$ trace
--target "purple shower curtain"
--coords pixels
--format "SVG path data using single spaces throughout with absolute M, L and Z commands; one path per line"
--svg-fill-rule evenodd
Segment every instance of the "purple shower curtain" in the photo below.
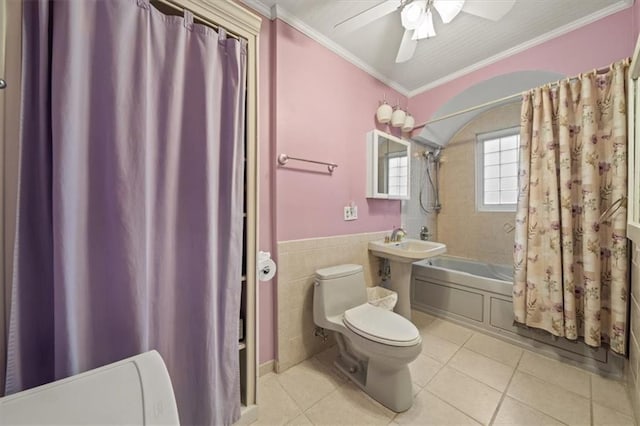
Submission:
M 149 0 L 88 1 L 38 1 L 24 1 L 23 100 L 18 217 L 8 352 L 7 393 L 11 393 L 94 368 L 147 350 L 158 349 L 169 369 L 182 424 L 230 424 L 240 418 L 238 324 L 242 259 L 246 43 L 196 23 L 187 11 L 184 17 L 166 16 L 149 5 Z

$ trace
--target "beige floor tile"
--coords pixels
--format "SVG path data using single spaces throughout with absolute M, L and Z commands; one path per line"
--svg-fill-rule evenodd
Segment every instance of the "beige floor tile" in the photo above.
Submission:
M 628 416 L 632 416 L 632 409 L 628 397 L 625 386 L 622 382 L 601 377 L 597 375 L 592 375 L 592 397 L 593 401 Z
M 518 366 L 519 370 L 578 394 L 586 398 L 590 398 L 590 374 L 584 371 L 570 365 L 526 351 L 525 351 Z
M 422 390 L 416 397 L 413 405 L 410 409 L 403 413 L 398 414 L 394 420 L 397 424 L 406 425 L 479 425 L 479 423 L 445 402 L 426 390 Z
M 509 366 L 469 350 L 463 347 L 452 358 L 447 365 L 456 369 L 488 385 L 501 392 L 505 390 L 514 371 L 514 367 Z
M 463 344 L 470 338 L 473 333 L 470 329 L 452 323 L 441 319 L 435 319 L 423 328 L 422 331 L 459 345 Z
M 498 339 L 486 335 L 481 333 L 475 333 L 464 345 L 466 348 L 505 364 L 515 367 L 522 356 L 523 350 L 516 346 Z
M 259 415 L 258 421 L 253 424 L 257 425 L 283 425 L 300 415 L 301 411 L 294 401 L 279 383 L 275 374 L 270 373 L 259 379 L 258 384 L 258 395 Z
M 552 384 L 530 375 L 517 371 L 516 372 L 507 391 L 507 395 L 540 411 L 565 423 L 572 425 L 590 425 L 590 404 L 589 400 L 558 386 Z
M 565 424 L 509 397 L 505 397 L 499 409 L 495 419 L 492 425 L 516 426 L 561 426 Z
M 334 362 L 337 357 L 338 349 L 337 344 L 321 352 L 314 357 L 322 362 L 325 366 L 330 368 L 334 366 Z
M 634 422 L 632 417 L 623 414 L 619 412 L 594 402 L 593 405 L 593 421 L 594 425 L 601 426 L 634 426 Z
M 414 382 L 412 384 L 412 395 L 415 397 L 421 390 L 422 392 L 423 387 Z
M 310 407 L 324 397 L 336 389 L 342 382 L 326 367 L 319 361 L 315 359 L 309 359 L 289 369 L 283 373 L 277 376 L 278 381 L 297 404 L 303 411 Z
M 334 361 L 336 360 L 338 353 L 338 349 L 337 345 L 335 345 L 314 356 L 314 358 L 322 363 L 339 381 L 344 382 L 349 380 L 335 365 Z
M 439 371 L 443 364 L 425 355 L 421 355 L 408 366 L 410 367 L 412 381 L 422 388 L 430 381 L 435 374 Z
M 313 425 L 387 425 L 392 419 L 389 415 L 390 410 L 386 411 L 381 409 L 379 405 L 375 404 L 361 391 L 353 384 L 347 383 L 333 392 L 306 411 L 305 414 Z
M 411 316 L 411 320 L 418 329 L 421 330 L 427 326 L 437 318 L 430 315 L 416 310 L 412 310 Z
M 441 363 L 445 364 L 455 353 L 461 346 L 451 342 L 426 333 L 422 335 L 422 354 L 430 357 Z
M 436 395 L 441 399 L 455 407 L 482 424 L 488 424 L 500 400 L 502 394 L 494 389 L 447 366 L 445 366 L 431 381 L 425 389 Z
M 287 424 L 287 425 L 294 426 L 311 426 L 313 425 L 309 419 L 303 414 L 300 414 L 300 415 Z

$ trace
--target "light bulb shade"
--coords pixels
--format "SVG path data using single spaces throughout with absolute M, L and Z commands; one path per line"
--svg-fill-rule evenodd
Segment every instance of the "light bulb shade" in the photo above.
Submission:
M 391 125 L 394 127 L 402 127 L 404 123 L 406 115 L 405 111 L 399 108 L 397 108 L 393 111 L 391 119 Z
M 404 122 L 402 126 L 402 131 L 405 132 L 409 132 L 413 130 L 415 124 L 415 120 L 414 117 L 407 113 Z
M 384 124 L 390 122 L 392 116 L 393 110 L 391 106 L 385 102 L 383 102 L 378 108 L 376 112 L 376 118 L 379 123 Z
M 465 0 L 435 0 L 433 5 L 440 15 L 442 22 L 446 24 L 452 21 L 460 12 L 464 6 Z
M 415 40 L 419 40 L 436 36 L 431 9 L 426 11 L 424 18 L 418 28 L 414 32 L 412 39 Z
M 406 30 L 412 30 L 417 29 L 419 25 L 422 18 L 425 12 L 426 6 L 426 1 L 422 0 L 415 0 L 408 4 L 402 9 L 401 14 L 401 22 L 403 26 Z

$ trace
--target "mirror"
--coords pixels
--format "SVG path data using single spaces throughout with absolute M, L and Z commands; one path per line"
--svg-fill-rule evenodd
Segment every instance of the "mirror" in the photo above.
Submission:
M 410 172 L 410 143 L 392 135 L 376 130 L 367 133 L 367 198 L 396 199 L 409 199 Z

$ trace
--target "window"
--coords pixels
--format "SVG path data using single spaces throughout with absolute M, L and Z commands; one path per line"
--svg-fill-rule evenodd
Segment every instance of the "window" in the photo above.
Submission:
M 476 184 L 476 195 L 477 207 L 479 211 L 516 211 L 518 192 L 519 127 L 478 135 L 476 153 L 477 157 L 476 166 L 477 175 Z
M 408 194 L 408 180 L 407 169 L 408 171 L 407 163 L 408 159 L 407 155 L 395 155 L 390 154 L 388 161 L 388 193 L 392 196 L 400 196 Z

